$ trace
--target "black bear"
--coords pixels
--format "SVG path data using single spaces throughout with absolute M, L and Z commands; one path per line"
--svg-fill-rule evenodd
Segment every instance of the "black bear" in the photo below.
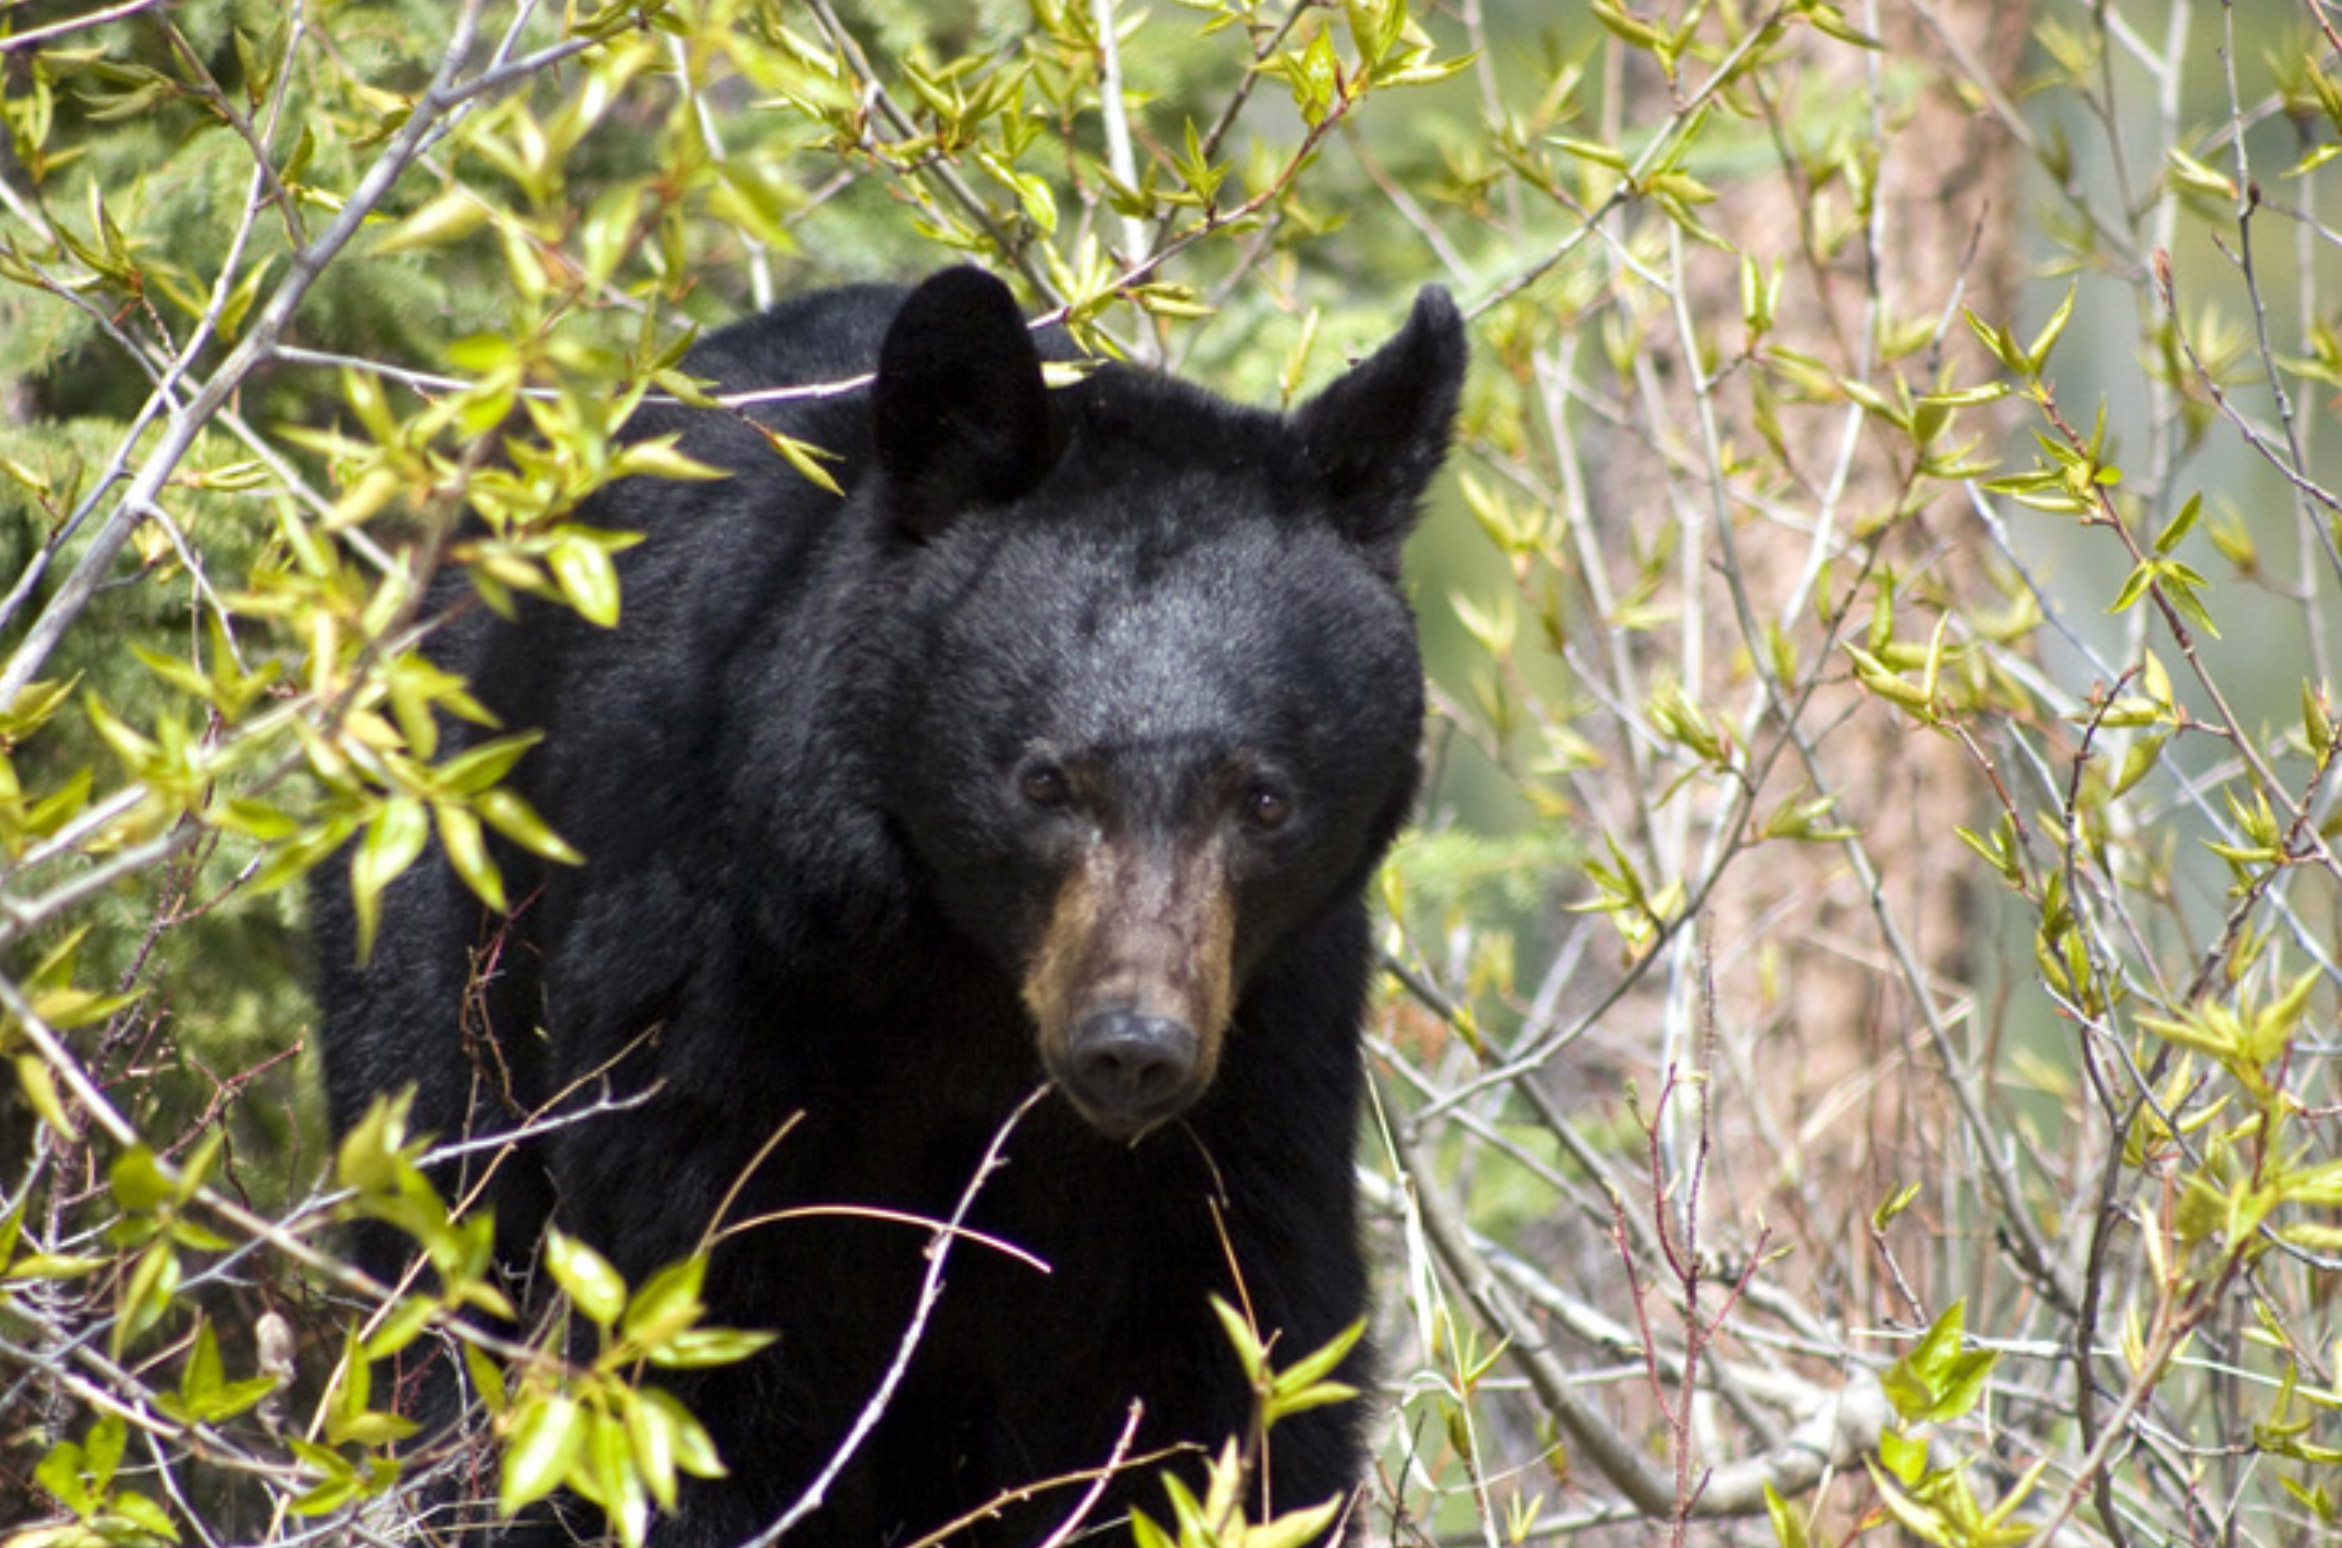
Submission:
M 681 1387 L 730 1467 L 653 1527 L 660 1548 L 743 1541 L 792 1506 L 871 1400 L 911 1318 L 929 1243 L 1011 1109 L 1049 1082 L 979 1194 L 969 1226 L 1030 1258 L 964 1238 L 900 1389 L 792 1545 L 906 1543 L 967 1516 L 956 1543 L 1032 1545 L 1071 1514 L 1082 1486 L 1004 1496 L 1105 1462 L 1137 1399 L 1137 1451 L 1189 1442 L 1181 1467 L 1246 1429 L 1252 1395 L 1208 1300 L 1240 1304 L 1290 1361 L 1362 1317 L 1367 1298 L 1352 1184 L 1371 941 L 1363 890 L 1415 796 L 1423 697 L 1413 618 L 1398 582 L 1400 549 L 1449 438 L 1467 353 L 1462 320 L 1444 291 L 1425 289 L 1400 335 L 1289 415 L 1237 407 L 1177 381 L 1111 364 L 1055 389 L 1008 289 L 976 269 L 952 269 L 911 290 L 855 287 L 800 298 L 703 341 L 686 367 L 726 392 L 872 380 L 753 409 L 766 424 L 829 451 L 843 501 L 792 472 L 754 427 L 720 411 L 646 407 L 629 434 L 680 433 L 682 450 L 733 475 L 722 482 L 622 481 L 585 515 L 647 537 L 622 557 L 624 620 L 610 631 L 528 604 L 515 624 L 476 611 L 432 647 L 508 726 L 544 729 L 514 783 L 588 860 L 574 869 L 503 855 L 514 914 L 491 919 L 437 859 L 388 888 L 377 946 L 361 965 L 338 887 L 320 889 L 323 1039 L 332 1117 L 346 1130 L 376 1095 L 415 1082 L 414 1124 L 450 1138 L 614 1100 L 623 1110 L 542 1132 L 492 1180 L 501 1255 L 521 1263 L 548 1219 L 604 1251 L 631 1280 L 691 1252 L 720 1207 L 729 1226 L 706 1279 L 711 1322 L 779 1331 L 772 1348 Z M 1360 1481 L 1357 1404 L 1307 1411 L 1277 1428 L 1256 1485 L 1256 1509 L 1314 1506 Z M 1136 1506 L 1165 1517 L 1157 1464 L 1116 1478 L 1089 1525 Z

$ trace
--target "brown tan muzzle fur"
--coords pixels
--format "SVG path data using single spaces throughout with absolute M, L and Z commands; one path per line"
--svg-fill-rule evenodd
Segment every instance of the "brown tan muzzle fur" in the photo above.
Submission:
M 1089 845 L 1058 891 L 1047 926 L 1022 985 L 1023 999 L 1038 1024 L 1040 1052 L 1050 1076 L 1092 1126 L 1114 1139 L 1133 1140 L 1191 1106 L 1211 1084 L 1232 1012 L 1234 912 L 1222 839 L 1192 834 L 1176 840 L 1102 836 Z

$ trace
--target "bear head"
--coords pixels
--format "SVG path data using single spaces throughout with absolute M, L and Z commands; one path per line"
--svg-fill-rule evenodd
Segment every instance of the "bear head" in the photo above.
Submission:
M 1209 1089 L 1249 982 L 1277 953 L 1337 906 L 1353 906 L 1414 798 L 1424 695 L 1412 615 L 1398 584 L 1399 551 L 1449 438 L 1467 355 L 1462 318 L 1444 291 L 1426 288 L 1398 336 L 1289 415 L 1241 408 L 1174 380 L 1110 365 L 1055 391 L 1010 292 L 979 270 L 942 273 L 910 294 L 886 336 L 872 393 L 877 479 L 891 579 L 866 622 L 885 680 L 879 799 L 937 906 L 1017 984 L 1046 1072 L 1094 1129 L 1128 1142 L 1189 1108 Z

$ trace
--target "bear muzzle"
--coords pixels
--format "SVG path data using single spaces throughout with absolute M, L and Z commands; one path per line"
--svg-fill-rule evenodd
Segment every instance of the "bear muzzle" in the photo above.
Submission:
M 1103 839 L 1090 845 L 1059 887 L 1045 930 L 1023 979 L 1023 998 L 1036 1023 L 1040 1054 L 1049 1075 L 1093 1129 L 1118 1142 L 1132 1142 L 1191 1107 L 1210 1088 L 1233 1009 L 1233 910 L 1222 847 L 1216 840 L 1143 842 Z

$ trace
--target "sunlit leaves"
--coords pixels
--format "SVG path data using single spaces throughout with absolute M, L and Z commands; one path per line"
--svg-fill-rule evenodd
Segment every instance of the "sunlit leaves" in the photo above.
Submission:
M 1805 1516 L 1791 1507 L 1768 1480 L 1764 1486 L 1766 1511 L 1778 1548 L 1808 1548 L 1810 1537 Z
M 2271 1068 L 2283 1057 L 2301 1024 L 2310 996 L 2320 983 L 2320 975 L 2312 971 L 2295 980 L 2285 991 L 2266 1003 L 2241 1008 L 2206 999 L 2172 1016 L 2141 1015 L 2138 1024 L 2171 1044 L 2209 1057 L 2228 1070 L 2258 1102 L 2272 1101 Z
M 1943 1422 L 1964 1416 L 1981 1399 L 1985 1381 L 1999 1357 L 1990 1351 L 1964 1347 L 1964 1302 L 1954 1302 L 1881 1378 L 1887 1396 L 1905 1422 Z
M 144 1490 L 117 1484 L 130 1434 L 123 1415 L 109 1412 L 94 1420 L 80 1441 L 62 1440 L 50 1448 L 33 1471 L 33 1482 L 70 1512 L 86 1535 L 58 1537 L 59 1544 L 104 1544 L 111 1548 L 146 1548 L 159 1543 L 180 1543 L 182 1536 L 168 1509 Z
M 1607 832 L 1604 836 L 1608 862 L 1589 858 L 1583 864 L 1584 873 L 1597 889 L 1593 898 L 1566 905 L 1572 912 L 1603 913 L 1619 933 L 1629 952 L 1638 954 L 1652 945 L 1658 933 L 1679 915 L 1685 899 L 1681 880 L 1670 880 L 1654 890 L 1640 868 Z
M 2049 356 L 2071 320 L 2078 287 L 2069 287 L 2065 296 L 2030 342 L 2020 345 L 2010 328 L 1989 323 L 1971 310 L 1963 309 L 1962 315 L 1971 331 L 1991 356 L 2013 375 L 2028 381 L 2039 379 L 2046 367 Z
M 511 1426 L 507 1434 L 498 1499 L 499 1511 L 509 1516 L 553 1492 L 568 1477 L 581 1451 L 587 1434 L 583 1408 L 573 1400 L 555 1394 L 530 1405 Z
M 1255 68 L 1285 79 L 1296 111 L 1307 126 L 1314 130 L 1337 118 L 1371 90 L 1428 84 L 1445 79 L 1470 65 L 1469 56 L 1438 60 L 1432 39 L 1409 14 L 1408 0 L 1344 0 L 1343 12 L 1353 53 L 1345 60 L 1330 27 L 1316 27 L 1300 46 L 1277 51 Z
M 530 1367 L 518 1390 L 496 1400 L 507 1440 L 499 1491 L 499 1506 L 508 1513 L 565 1486 L 600 1507 L 625 1543 L 641 1542 L 653 1507 L 673 1509 L 681 1476 L 721 1478 L 726 1471 L 704 1426 L 669 1393 L 631 1378 L 638 1367 L 684 1368 L 725 1364 L 746 1358 L 771 1343 L 771 1335 L 700 1326 L 705 1259 L 696 1256 L 656 1272 L 631 1291 L 606 1258 L 585 1243 L 556 1231 L 548 1236 L 545 1264 L 574 1310 L 596 1326 L 602 1349 L 590 1368 L 559 1377 L 547 1366 Z
M 383 1222 L 417 1241 L 439 1279 L 439 1303 L 446 1308 L 473 1307 L 499 1317 L 513 1316 L 512 1307 L 487 1276 L 493 1221 L 484 1211 L 453 1215 L 418 1163 L 429 1137 L 410 1136 L 407 1125 L 413 1098 L 412 1090 L 376 1100 L 342 1138 L 335 1155 L 336 1180 L 354 1194 L 348 1208 L 353 1216 Z M 372 1357 L 388 1352 L 378 1338 Z
M 625 1304 L 626 1286 L 606 1260 L 589 1246 L 556 1230 L 548 1234 L 545 1250 L 546 1267 L 579 1311 L 604 1329 L 616 1321 Z
M 771 1335 L 701 1326 L 704 1257 L 663 1268 L 631 1290 L 604 1255 L 578 1238 L 553 1230 L 546 1239 L 544 1267 L 573 1310 L 599 1330 L 601 1351 L 586 1368 L 553 1357 L 524 1364 L 513 1383 L 476 1349 L 466 1350 L 466 1364 L 506 1437 L 498 1501 L 508 1513 L 565 1486 L 605 1509 L 623 1539 L 640 1542 L 653 1505 L 672 1508 L 680 1476 L 720 1477 L 724 1469 L 704 1428 L 678 1401 L 637 1379 L 642 1365 L 683 1368 L 732 1363 L 768 1345 Z M 512 1311 L 485 1278 L 492 1231 L 486 1216 L 452 1217 L 416 1164 L 422 1145 L 406 1135 L 407 1097 L 379 1102 L 344 1139 L 336 1161 L 340 1180 L 355 1191 L 354 1211 L 406 1231 L 420 1243 L 442 1282 L 436 1298 L 412 1292 L 365 1343 L 348 1342 L 336 1379 L 329 1438 L 333 1443 L 370 1445 L 406 1433 L 403 1424 L 371 1410 L 369 1363 L 403 1347 L 428 1320 L 467 1304 L 504 1318 Z M 352 1490 L 368 1485 L 369 1475 L 344 1462 L 338 1472 L 321 1458 L 329 1476 L 321 1488 Z
M 370 956 L 379 920 L 382 893 L 420 854 L 429 831 L 429 815 L 421 802 L 400 796 L 385 803 L 367 825 L 349 869 L 349 885 L 355 913 L 357 949 L 361 957 Z
M 444 192 L 413 212 L 377 241 L 376 252 L 383 255 L 422 250 L 459 241 L 487 223 L 491 209 L 474 191 L 459 187 Z
M 2181 560 L 2150 557 L 2134 567 L 2107 610 L 2110 614 L 2124 612 L 2150 593 L 2162 596 L 2178 613 L 2215 638 L 2220 634 L 2201 597 L 2207 583 L 2203 576 Z
M 1922 1427 L 1947 1425 L 1964 1417 L 1983 1401 L 1990 1376 L 2001 1357 L 1991 1350 L 1967 1347 L 1964 1328 L 1965 1301 L 1954 1301 L 1881 1377 L 1881 1385 L 1902 1424 L 1880 1434 L 1877 1461 L 1868 1464 L 1884 1512 L 1916 1539 L 1950 1548 L 2011 1548 L 2032 1538 L 2034 1526 L 2011 1522 L 2041 1474 L 2037 1464 L 1988 1509 L 1975 1496 L 1965 1466 L 1938 1466 Z
M 66 1032 L 105 1021 L 139 1000 L 136 993 L 108 994 L 77 983 L 76 967 L 82 946 L 89 939 L 91 926 L 84 924 L 64 934 L 42 954 L 18 980 L 18 991 L 36 1018 L 54 1032 Z M 0 1050 L 10 1046 L 18 1023 L 13 1012 L 0 1016 Z
M 1137 1509 L 1130 1514 L 1134 1540 L 1144 1548 L 1299 1548 L 1316 1541 L 1340 1515 L 1344 1501 L 1339 1497 L 1285 1512 L 1270 1519 L 1251 1521 L 1245 1506 L 1247 1472 L 1239 1439 L 1231 1437 L 1210 1461 L 1200 1497 L 1176 1474 L 1164 1473 L 1161 1486 L 1171 1506 L 1168 1526 Z M 1283 1368 L 1275 1366 L 1270 1348 L 1242 1311 L 1216 1296 L 1211 1304 L 1255 1395 L 1254 1433 L 1272 1438 L 1276 1425 L 1291 1415 L 1357 1398 L 1356 1388 L 1329 1379 L 1363 1337 L 1364 1323 L 1355 1324 Z

